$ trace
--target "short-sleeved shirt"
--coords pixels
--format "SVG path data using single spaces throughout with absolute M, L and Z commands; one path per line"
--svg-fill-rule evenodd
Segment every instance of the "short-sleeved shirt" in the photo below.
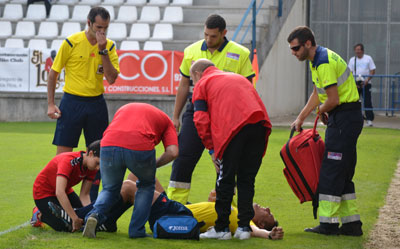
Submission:
M 209 227 L 214 226 L 215 226 L 215 222 L 217 218 L 217 214 L 215 210 L 215 202 L 202 202 L 198 203 L 185 205 L 186 207 L 192 211 L 194 217 L 198 221 L 204 221 L 205 225 L 201 228 L 201 232 L 205 232 Z M 229 221 L 230 221 L 229 227 L 230 231 L 235 232 L 238 226 L 238 211 L 236 207 L 231 206 L 231 213 L 229 217 Z M 253 221 L 250 221 L 250 225 L 255 225 Z
M 138 151 L 144 151 L 153 150 L 156 145 L 162 141 L 165 148 L 170 145 L 178 145 L 177 134 L 171 119 L 162 111 L 152 105 L 143 103 L 131 103 L 123 106 L 116 112 L 112 121 L 104 133 L 101 142 L 101 147 L 110 146 L 115 146 Z
M 52 196 L 56 196 L 56 180 L 57 176 L 61 176 L 67 178 L 67 185 L 65 190 L 68 195 L 73 192 L 72 187 L 84 180 L 94 181 L 93 180 L 98 170 L 89 170 L 82 165 L 83 159 L 83 151 L 78 151 L 76 152 L 72 152 L 62 153 L 54 157 L 38 175 L 34 183 L 33 188 L 33 198 L 36 200 L 41 199 Z
M 99 96 L 104 92 L 103 79 L 104 72 L 103 68 L 101 55 L 99 55 L 98 44 L 91 45 L 86 36 L 85 31 L 81 31 L 70 36 L 64 40 L 58 51 L 52 66 L 53 70 L 59 73 L 65 66 L 65 83 L 63 91 L 67 93 L 79 96 L 90 97 Z M 107 38 L 107 43 L 106 47 L 109 51 L 109 58 L 114 68 L 119 72 L 118 56 L 116 52 L 115 43 Z
M 214 63 L 216 67 L 223 71 L 227 72 L 231 72 L 239 74 L 247 78 L 255 76 L 249 57 L 250 51 L 245 47 L 232 41 L 228 41 L 225 37 L 224 41 L 220 48 L 212 53 L 208 50 L 208 48 L 204 39 L 196 42 L 185 48 L 184 53 L 184 57 L 181 64 L 180 69 L 181 74 L 185 77 L 190 78 L 190 68 L 193 63 L 197 60 L 203 58 L 208 59 Z
M 371 56 L 364 54 L 362 58 L 356 58 L 356 63 L 355 61 L 355 57 L 352 57 L 349 61 L 348 66 L 351 71 L 352 71 L 353 75 L 369 75 L 371 71 L 376 69 L 376 67 L 373 60 Z
M 313 61 L 310 61 L 310 68 L 312 75 L 312 79 L 317 89 L 319 99 L 321 103 L 325 102 L 327 98 L 326 89 L 333 85 L 337 85 L 339 98 L 339 104 L 346 103 L 357 102 L 359 98 L 358 92 L 354 78 L 350 70 L 347 66 L 347 64 L 339 55 L 332 51 L 328 49 L 318 45 Z

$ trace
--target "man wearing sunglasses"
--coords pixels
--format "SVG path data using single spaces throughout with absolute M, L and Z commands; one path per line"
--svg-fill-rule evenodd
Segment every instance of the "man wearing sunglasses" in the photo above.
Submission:
M 300 61 L 308 60 L 314 85 L 313 91 L 306 104 L 292 125 L 299 132 L 306 117 L 316 108 L 322 120 L 327 126 L 325 138 L 325 151 L 320 173 L 319 186 L 319 215 L 320 225 L 304 230 L 310 232 L 329 235 L 340 235 L 361 236 L 363 233 L 361 228 L 362 224 L 356 205 L 356 200 L 354 184 L 352 180 L 355 170 L 357 156 L 356 151 L 357 140 L 363 126 L 363 121 L 356 83 L 351 72 L 346 63 L 339 55 L 332 51 L 316 44 L 313 32 L 307 27 L 301 26 L 293 30 L 288 37 L 289 46 L 293 55 Z M 343 225 L 339 229 L 339 217 Z

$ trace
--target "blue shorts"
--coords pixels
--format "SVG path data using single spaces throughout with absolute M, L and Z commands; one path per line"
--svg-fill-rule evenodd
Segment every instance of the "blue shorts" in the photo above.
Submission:
M 168 199 L 166 195 L 161 193 L 159 197 L 157 199 L 153 204 L 151 208 L 151 210 L 148 221 L 151 229 L 153 232 L 154 223 L 161 217 L 167 215 L 186 215 L 193 216 L 192 212 L 186 207 L 182 204 L 173 200 Z
M 103 134 L 109 123 L 107 106 L 103 94 L 95 97 L 82 97 L 65 93 L 64 93 L 59 106 L 62 116 L 57 120 L 57 124 L 53 141 L 53 144 L 59 146 L 73 147 L 73 148 L 77 147 L 83 129 L 86 145 L 86 147 L 93 142 L 102 138 Z

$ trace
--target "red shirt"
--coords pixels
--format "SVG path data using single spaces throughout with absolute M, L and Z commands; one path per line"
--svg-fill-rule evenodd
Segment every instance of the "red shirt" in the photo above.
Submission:
M 34 183 L 33 188 L 33 198 L 36 200 L 46 198 L 44 197 L 56 196 L 56 180 L 57 176 L 62 176 L 68 179 L 67 184 L 65 191 L 68 195 L 73 192 L 72 187 L 78 184 L 83 180 L 88 180 L 93 181 L 94 178 L 98 170 L 91 171 L 84 168 L 82 164 L 83 159 L 82 155 L 83 151 L 79 151 L 77 152 L 72 152 L 62 153 L 54 157 L 38 175 Z
M 178 141 L 176 131 L 170 118 L 163 112 L 157 108 L 149 104 L 141 103 L 131 103 L 123 106 L 117 111 L 111 123 L 105 131 L 101 143 L 101 147 L 110 146 L 114 146 L 139 151 L 146 151 L 153 150 L 156 145 L 162 141 L 165 148 L 171 145 L 178 145 Z
M 260 97 L 250 82 L 244 77 L 238 74 L 224 72 L 215 67 L 209 67 L 203 72 L 202 77 L 195 85 L 193 93 L 192 101 L 195 105 L 194 122 L 200 137 L 204 145 L 208 149 L 214 149 L 216 157 L 221 159 L 225 149 L 233 137 L 247 124 L 254 124 L 264 120 L 263 125 L 269 129 L 266 135 L 266 146 L 270 132 L 271 124 L 265 107 Z M 201 102 L 207 106 L 207 110 L 198 110 L 195 101 Z

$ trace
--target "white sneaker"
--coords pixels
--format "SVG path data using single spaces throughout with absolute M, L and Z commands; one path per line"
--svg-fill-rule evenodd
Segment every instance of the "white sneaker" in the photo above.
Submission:
M 372 127 L 373 125 L 372 121 L 371 120 L 367 120 L 366 122 L 368 127 Z
M 215 228 L 214 227 L 210 227 L 207 231 L 208 232 L 202 233 L 200 234 L 200 238 L 205 239 L 209 239 L 214 238 L 212 239 L 228 240 L 232 238 L 231 232 L 229 230 L 227 231 L 216 232 Z
M 82 235 L 84 237 L 92 238 L 96 238 L 96 228 L 98 221 L 96 217 L 97 216 L 93 214 L 91 215 L 90 215 L 86 222 Z
M 234 239 L 235 238 L 242 240 L 250 239 L 251 235 L 251 232 L 249 228 L 247 227 L 238 227 L 234 235 Z

